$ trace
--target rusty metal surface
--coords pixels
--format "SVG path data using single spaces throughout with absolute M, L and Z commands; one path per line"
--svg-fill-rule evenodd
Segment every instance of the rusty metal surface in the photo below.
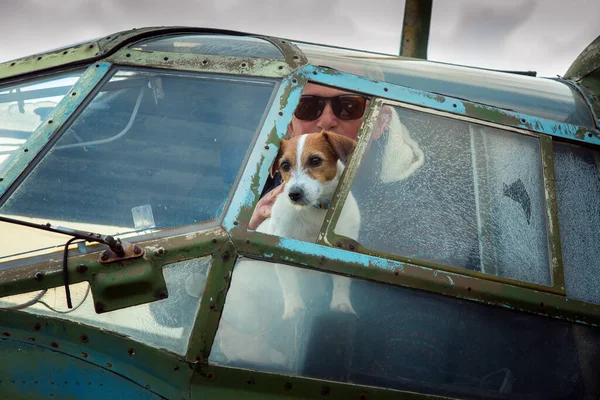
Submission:
M 130 66 L 141 66 L 165 69 L 185 71 L 206 72 L 267 77 L 283 77 L 292 72 L 292 68 L 285 62 L 260 58 L 224 56 L 205 56 L 193 54 L 180 54 L 167 52 L 136 50 L 124 48 L 106 59 L 114 64 Z
M 547 136 L 541 135 L 540 139 L 542 162 L 542 168 L 544 184 L 544 189 L 546 201 L 546 211 L 547 225 L 548 241 L 550 252 L 550 262 L 553 287 L 565 293 L 565 285 L 564 270 L 560 237 L 560 231 L 558 215 L 558 206 L 554 158 L 551 138 Z
M 405 4 L 400 51 L 400 56 L 419 58 L 423 59 L 427 59 L 427 51 L 432 10 L 432 0 L 406 0 Z
M 244 36 L 253 36 L 267 40 L 276 45 L 282 52 L 288 68 L 295 69 L 306 64 L 306 58 L 296 46 L 288 41 L 267 36 L 228 30 L 192 27 L 173 26 L 171 27 L 148 27 L 118 32 L 95 40 L 77 44 L 49 52 L 37 54 L 6 62 L 0 64 L 0 80 L 7 78 L 42 72 L 66 66 L 89 65 L 111 55 L 121 48 L 141 40 L 153 37 L 178 34 L 195 34 L 207 33 Z
M 215 244 L 218 246 L 214 253 L 213 262 L 206 283 L 205 292 L 197 315 L 186 355 L 186 361 L 193 363 L 208 363 L 208 357 L 210 353 L 224 307 L 227 293 L 231 280 L 234 265 L 237 257 L 237 253 L 232 242 L 229 240 Z
M 311 399 L 320 398 L 365 400 L 380 399 L 407 399 L 411 400 L 424 399 L 451 399 L 448 397 L 429 395 L 411 392 L 341 383 L 311 378 L 281 375 L 263 372 L 214 366 L 196 365 L 191 388 L 193 399 L 221 399 L 226 400 L 242 398 L 241 392 L 244 399 Z
M 562 295 L 509 284 L 488 279 L 484 277 L 474 277 L 459 273 L 455 273 L 407 262 L 397 261 L 387 258 L 359 253 L 335 247 L 330 247 L 252 232 L 239 236 L 233 232 L 237 251 L 242 255 L 276 262 L 289 263 L 309 268 L 341 274 L 404 287 L 408 287 L 517 311 L 554 318 L 596 327 L 600 326 L 600 305 L 595 305 L 568 298 Z
M 144 249 L 138 245 L 117 239 L 118 246 L 122 249 L 123 253 L 122 255 L 118 254 L 110 248 L 106 249 L 99 257 L 99 262 L 102 264 L 107 264 L 120 261 L 134 259 L 138 258 L 143 257 L 144 253 Z

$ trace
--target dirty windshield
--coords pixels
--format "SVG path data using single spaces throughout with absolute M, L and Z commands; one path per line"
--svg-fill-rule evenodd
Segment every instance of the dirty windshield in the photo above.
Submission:
M 38 223 L 46 223 L 110 235 L 137 234 L 219 219 L 226 205 L 228 197 L 253 138 L 273 93 L 275 82 L 271 80 L 237 77 L 227 77 L 126 70 L 121 70 L 114 74 L 40 162 L 0 207 L 0 215 Z M 64 236 L 13 225 L 0 224 L 0 243 L 9 244 L 0 248 L 0 261 L 17 256 L 22 257 L 43 249 L 60 248 L 65 242 Z

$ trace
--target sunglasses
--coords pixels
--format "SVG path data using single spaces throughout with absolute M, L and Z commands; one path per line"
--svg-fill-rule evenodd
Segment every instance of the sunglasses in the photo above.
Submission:
M 322 114 L 327 103 L 330 103 L 334 115 L 341 120 L 357 120 L 363 116 L 365 109 L 367 98 L 359 95 L 341 95 L 330 97 L 324 97 L 312 95 L 302 95 L 294 114 L 299 120 L 310 121 L 318 119 Z

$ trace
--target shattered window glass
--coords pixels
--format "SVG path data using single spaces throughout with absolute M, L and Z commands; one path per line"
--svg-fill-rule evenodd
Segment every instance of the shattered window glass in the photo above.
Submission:
M 581 146 L 557 142 L 553 143 L 561 242 L 565 281 L 567 293 L 569 297 L 600 304 L 600 248 L 598 242 L 600 235 L 600 152 Z
M 397 107 L 383 106 L 372 137 L 351 188 L 351 192 L 358 204 L 361 216 L 361 226 L 358 241 L 369 249 L 399 255 L 412 260 L 420 260 L 545 285 L 551 284 L 540 144 L 537 138 Z M 339 222 L 334 231 L 343 235 Z

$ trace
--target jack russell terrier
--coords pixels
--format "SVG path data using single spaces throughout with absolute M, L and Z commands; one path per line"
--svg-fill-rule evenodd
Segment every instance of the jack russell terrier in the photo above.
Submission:
M 272 208 L 271 217 L 265 220 L 255 231 L 314 243 L 317 239 L 331 201 L 346 163 L 356 146 L 356 142 L 340 134 L 324 131 L 319 133 L 314 133 L 297 136 L 289 140 L 282 140 L 279 151 L 271 168 L 271 177 L 279 170 L 285 184 L 283 192 L 277 198 Z M 283 319 L 291 319 L 298 312 L 305 308 L 304 302 L 301 296 L 298 276 L 294 268 L 277 265 L 276 270 L 283 294 L 284 302 Z M 353 196 L 349 193 L 334 232 L 357 241 L 360 227 L 360 215 L 357 203 Z M 333 288 L 330 309 L 348 313 L 355 313 L 349 298 L 351 280 L 347 277 L 332 274 Z

